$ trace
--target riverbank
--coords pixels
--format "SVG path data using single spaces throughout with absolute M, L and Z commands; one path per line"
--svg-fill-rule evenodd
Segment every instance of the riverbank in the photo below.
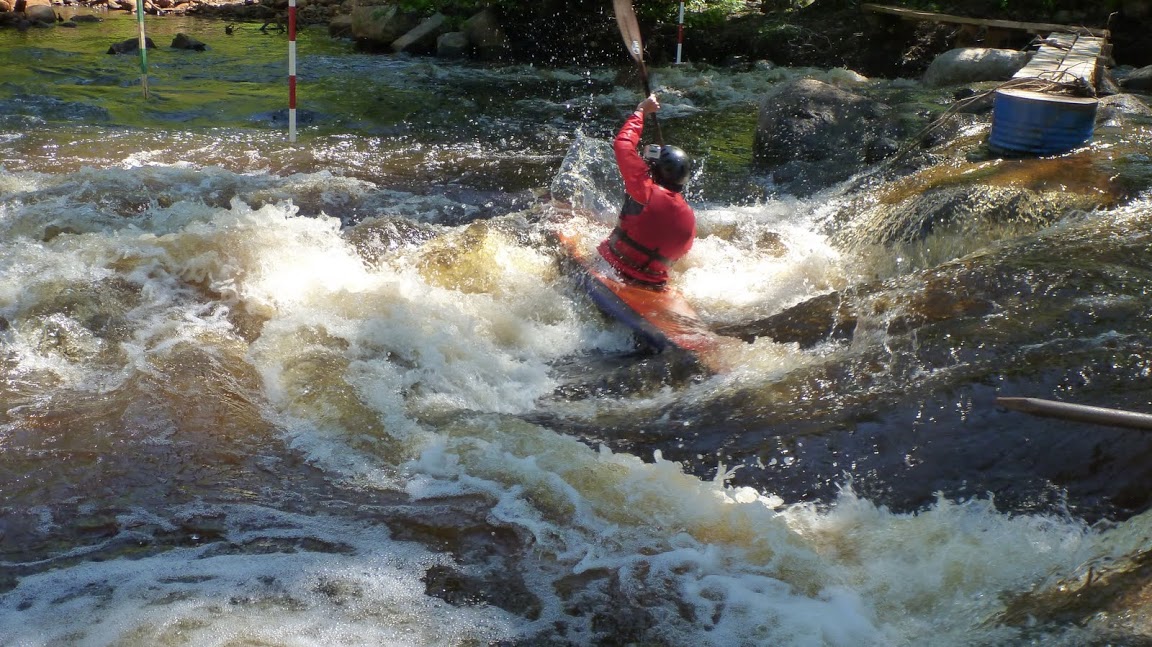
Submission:
M 772 9 L 777 3 L 750 3 L 748 12 L 705 26 L 693 25 L 691 15 L 683 39 L 683 60 L 699 64 L 730 65 L 764 59 L 780 66 L 845 67 L 874 78 L 918 77 L 939 53 L 960 45 L 1024 49 L 1035 36 L 1024 30 L 997 30 L 952 24 L 905 20 L 864 10 L 859 1 L 817 0 L 801 9 Z M 497 15 L 497 27 L 506 44 L 483 58 L 559 66 L 578 64 L 598 65 L 626 59 L 610 6 L 547 13 L 544 8 L 505 10 Z M 1136 67 L 1152 64 L 1152 46 L 1145 37 L 1152 25 L 1152 12 L 1141 2 L 1124 2 L 1114 12 L 1103 7 L 1025 15 L 992 3 L 938 3 L 940 12 L 988 19 L 1037 21 L 1110 28 L 1115 63 Z M 223 20 L 269 30 L 285 29 L 287 0 L 146 0 L 145 11 L 156 16 L 185 15 Z M 334 38 L 353 38 L 367 50 L 388 51 L 391 40 L 375 42 L 352 29 L 354 11 L 377 15 L 389 5 L 381 0 L 352 3 L 342 0 L 298 0 L 297 23 L 303 26 L 326 25 Z M 642 26 L 649 60 L 656 65 L 674 62 L 680 27 L 671 19 L 665 22 L 652 21 Z M 0 0 L 0 26 L 29 27 L 19 19 L 14 4 L 45 5 L 51 0 Z M 135 11 L 135 0 L 98 0 L 86 4 L 86 10 Z M 445 14 L 439 32 L 451 31 L 466 23 L 472 16 Z M 409 52 L 418 55 L 436 53 L 436 36 L 410 47 Z

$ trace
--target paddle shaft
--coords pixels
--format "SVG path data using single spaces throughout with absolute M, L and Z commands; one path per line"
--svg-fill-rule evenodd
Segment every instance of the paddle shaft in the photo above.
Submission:
M 637 64 L 646 98 L 652 94 L 649 78 L 644 58 L 644 48 L 636 16 L 630 0 L 614 0 L 614 10 L 625 47 L 633 60 Z M 656 133 L 657 144 L 663 145 L 662 133 L 655 112 L 650 114 Z
M 1152 430 L 1152 415 L 1136 412 L 1083 405 L 1025 397 L 997 397 L 997 403 L 1006 408 L 1031 414 L 1074 421 L 1146 430 Z

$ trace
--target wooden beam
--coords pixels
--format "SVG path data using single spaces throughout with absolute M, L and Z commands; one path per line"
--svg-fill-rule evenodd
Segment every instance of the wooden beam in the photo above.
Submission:
M 904 8 L 869 3 L 865 3 L 860 6 L 862 10 L 888 14 L 897 16 L 907 20 L 916 20 L 943 23 L 965 24 L 1026 31 L 1031 33 L 1042 34 L 1054 32 L 1075 33 L 1104 38 L 1110 38 L 1109 30 L 1103 29 L 1048 23 L 1040 23 L 974 18 L 922 11 Z

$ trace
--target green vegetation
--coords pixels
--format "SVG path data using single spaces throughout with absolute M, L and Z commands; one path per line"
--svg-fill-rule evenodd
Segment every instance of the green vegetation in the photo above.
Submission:
M 598 15 L 611 10 L 611 4 L 605 0 L 601 2 L 578 3 L 550 1 L 530 2 L 522 0 L 399 0 L 398 4 L 403 10 L 429 14 L 439 12 L 449 15 L 468 14 L 487 7 L 522 16 L 551 17 L 557 15 L 577 16 L 582 15 Z M 685 0 L 686 23 L 695 26 L 716 25 L 726 19 L 749 12 L 749 3 L 744 0 Z M 678 15 L 680 0 L 636 0 L 633 4 L 638 17 L 643 22 L 674 22 Z
M 893 5 L 929 11 L 967 15 L 988 15 L 993 14 L 1016 17 L 1047 18 L 1064 11 L 1073 12 L 1104 13 L 1119 10 L 1121 0 L 897 0 L 886 3 Z

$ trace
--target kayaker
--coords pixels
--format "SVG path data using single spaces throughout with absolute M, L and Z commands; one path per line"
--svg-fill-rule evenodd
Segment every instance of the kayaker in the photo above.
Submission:
M 617 225 L 609 236 L 598 247 L 599 254 L 623 277 L 653 288 L 662 288 L 668 280 L 668 271 L 672 263 L 687 254 L 695 238 L 695 214 L 681 195 L 691 171 L 691 161 L 684 151 L 674 146 L 653 144 L 646 147 L 643 156 L 638 149 L 646 115 L 659 110 L 660 104 L 653 93 L 637 105 L 616 136 L 613 145 L 616 159 L 623 178 L 626 194 Z

